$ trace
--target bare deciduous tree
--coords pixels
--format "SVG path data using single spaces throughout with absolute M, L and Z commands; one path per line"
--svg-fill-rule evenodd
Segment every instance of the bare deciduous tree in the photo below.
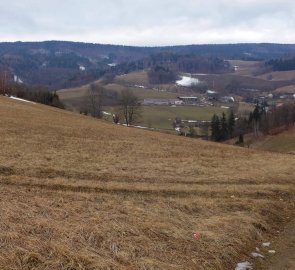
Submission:
M 124 119 L 127 126 L 129 126 L 133 124 L 140 118 L 141 114 L 141 105 L 136 95 L 131 91 L 127 89 L 126 89 L 121 92 L 120 101 L 120 111 Z
M 3 70 L 1 71 L 0 72 L 0 94 L 3 95 L 7 94 L 7 71 Z
M 90 112 L 93 117 L 101 118 L 103 115 L 102 111 L 103 99 L 104 88 L 101 86 L 97 84 L 91 84 L 88 90 L 87 95 L 87 100 L 88 98 Z

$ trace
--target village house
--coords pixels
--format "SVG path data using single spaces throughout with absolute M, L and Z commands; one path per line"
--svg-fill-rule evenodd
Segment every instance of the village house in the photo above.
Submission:
M 144 99 L 143 103 L 141 104 L 149 106 L 153 105 L 164 106 L 179 105 L 183 105 L 183 101 L 182 101 L 178 99 L 156 99 L 146 98 L 148 99 Z
M 220 98 L 220 101 L 226 103 L 230 103 L 235 102 L 235 101 L 234 97 L 230 96 L 224 96 Z
M 182 96 L 178 97 L 178 99 L 182 101 L 184 101 L 182 102 L 186 105 L 196 105 L 198 100 L 198 97 Z

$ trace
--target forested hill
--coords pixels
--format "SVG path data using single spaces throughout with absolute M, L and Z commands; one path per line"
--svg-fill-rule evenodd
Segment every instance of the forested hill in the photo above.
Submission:
M 202 59 L 205 62 L 204 57 L 208 57 L 215 63 L 221 59 L 244 59 L 248 60 L 259 59 L 267 60 L 275 58 L 280 58 L 295 52 L 295 45 L 267 44 L 234 44 L 212 45 L 193 45 L 161 47 L 139 47 L 72 42 L 56 41 L 46 41 L 44 42 L 30 42 L 0 43 L 0 69 L 8 71 L 14 80 L 30 85 L 41 85 L 46 86 L 52 89 L 65 88 L 84 84 L 92 81 L 100 77 L 111 70 L 117 69 L 113 67 L 118 65 L 118 72 L 125 73 L 137 69 L 147 67 L 143 63 L 149 62 L 152 57 L 165 54 L 173 54 L 177 56 L 177 60 L 175 66 L 181 66 L 183 61 L 178 57 L 184 55 L 186 63 L 188 58 Z M 197 63 L 193 63 L 195 68 Z M 213 69 L 212 72 L 217 70 Z
M 121 60 L 132 59 L 132 60 L 141 58 L 153 54 L 165 52 L 184 54 L 189 54 L 206 55 L 237 59 L 247 59 L 251 58 L 256 59 L 266 59 L 279 58 L 287 54 L 295 52 L 295 44 L 256 43 L 226 44 L 215 44 L 193 45 L 168 46 L 158 47 L 143 47 L 101 44 L 76 42 L 60 41 L 46 41 L 42 42 L 4 42 L 0 43 L 0 52 L 1 56 L 7 53 L 20 53 L 26 51 L 30 51 L 33 53 L 58 52 L 74 52 L 83 56 L 98 60 L 107 57 L 115 58 Z

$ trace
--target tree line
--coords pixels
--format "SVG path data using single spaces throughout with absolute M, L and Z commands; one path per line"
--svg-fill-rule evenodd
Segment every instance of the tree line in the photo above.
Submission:
M 243 142 L 243 137 L 245 134 L 253 132 L 254 136 L 259 136 L 259 134 L 268 135 L 273 135 L 281 132 L 290 128 L 294 126 L 295 122 L 295 103 L 293 102 L 281 104 L 270 106 L 265 102 L 261 102 L 256 104 L 254 110 L 247 115 L 249 116 L 236 118 L 235 117 L 232 109 L 227 117 L 224 112 L 220 118 L 215 113 L 213 116 L 211 122 L 211 140 L 219 142 L 238 136 L 239 138 L 239 142 Z
M 295 123 L 295 103 L 293 102 L 282 104 L 272 106 L 268 106 L 266 102 L 261 103 L 257 103 L 253 111 L 249 116 L 249 122 L 252 124 L 254 135 L 258 136 L 260 131 L 261 132 L 266 135 L 279 133 L 292 127 Z
M 223 112 L 221 117 L 220 117 L 215 114 L 213 116 L 211 122 L 211 138 L 213 141 L 217 141 L 217 142 L 226 140 L 233 137 L 235 126 L 235 117 L 233 111 L 231 110 L 228 116 Z
M 132 91 L 127 88 L 123 90 L 118 94 L 109 90 L 106 90 L 102 85 L 98 84 L 91 84 L 88 89 L 86 96 L 86 106 L 88 106 L 79 112 L 94 117 L 99 118 L 103 118 L 104 114 L 104 110 L 103 109 L 106 104 L 106 99 L 110 93 L 115 93 L 116 103 L 116 110 L 112 116 L 114 123 L 118 124 L 119 122 L 123 123 L 127 126 L 133 125 L 137 123 L 141 116 L 141 104 L 137 96 Z
M 274 71 L 284 71 L 295 70 L 295 57 L 287 59 L 273 59 L 269 61 L 266 62 L 266 66 L 271 66 Z
M 29 87 L 23 84 L 12 83 L 9 77 L 10 77 L 9 73 L 5 71 L 1 71 L 3 72 L 0 72 L 0 95 L 12 96 L 27 100 L 34 102 L 43 104 L 64 109 L 64 106 L 56 92 L 54 92 L 48 91 L 48 89 L 44 87 Z

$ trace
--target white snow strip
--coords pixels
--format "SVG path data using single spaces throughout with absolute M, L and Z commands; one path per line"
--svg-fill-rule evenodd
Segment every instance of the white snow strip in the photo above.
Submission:
M 14 75 L 14 82 L 18 83 L 23 84 L 23 81 L 16 75 Z
M 269 247 L 270 246 L 270 242 L 266 242 L 261 245 L 264 247 Z
M 237 270 L 249 270 L 253 269 L 252 264 L 247 261 L 245 262 L 238 263 L 236 268 L 234 269 Z
M 144 129 L 148 129 L 148 127 L 138 126 L 134 126 L 132 127 Z
M 182 79 L 177 81 L 176 80 L 176 84 L 180 86 L 189 87 L 195 85 L 196 85 L 200 82 L 199 81 L 197 78 L 193 78 L 185 76 L 182 76 Z
M 141 126 L 131 126 L 136 128 L 145 129 L 154 130 L 154 128 L 152 128 Z
M 229 109 L 230 107 L 225 106 L 221 106 L 221 108 L 225 109 Z
M 259 253 L 255 252 L 253 252 L 251 253 L 252 257 L 257 258 L 257 257 L 264 258 L 264 256 Z
M 144 89 L 145 87 L 146 86 L 138 85 L 134 85 L 134 87 L 140 88 Z
M 275 254 L 277 252 L 274 250 L 269 250 L 268 252 L 271 254 Z
M 207 93 L 210 94 L 216 94 L 218 92 L 211 90 L 207 90 Z
M 103 111 L 102 113 L 105 115 L 111 116 L 113 114 Z
M 152 128 L 140 126 L 129 125 L 129 127 L 131 127 L 143 129 L 148 129 L 152 130 L 155 128 Z M 122 124 L 122 125 L 127 127 L 127 125 L 126 124 Z
M 25 102 L 35 104 L 37 103 L 30 101 L 23 99 L 11 96 L 9 98 L 16 100 Z

